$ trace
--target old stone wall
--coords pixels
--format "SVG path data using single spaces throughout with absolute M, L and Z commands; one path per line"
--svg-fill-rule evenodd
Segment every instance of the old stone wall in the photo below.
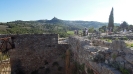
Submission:
M 126 48 L 126 46 L 124 42 L 123 41 L 119 41 L 117 40 L 112 42 L 112 43 L 101 41 L 103 40 L 95 40 L 89 41 L 91 40 L 86 40 L 80 37 L 69 37 L 69 41 L 70 47 L 73 53 L 74 54 L 73 59 L 81 64 L 83 64 L 84 62 L 86 69 L 85 67 L 86 74 L 87 72 L 87 68 L 91 68 L 91 69 L 95 70 L 95 73 L 102 74 L 133 74 L 133 64 L 132 60 L 133 56 L 133 50 L 129 48 Z
M 9 51 L 10 57 L 11 68 L 12 74 L 60 74 L 64 74 L 65 61 L 63 57 L 64 57 L 66 49 L 68 49 L 68 45 L 59 45 L 58 42 L 58 35 L 56 34 L 41 34 L 33 35 L 28 34 L 26 35 L 12 35 L 15 39 L 14 38 L 15 48 Z M 3 37 L 5 36 L 0 36 Z

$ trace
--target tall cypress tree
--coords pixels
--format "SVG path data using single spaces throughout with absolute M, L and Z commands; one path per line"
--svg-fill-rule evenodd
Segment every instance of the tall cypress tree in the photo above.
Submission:
M 112 30 L 110 31 L 113 32 L 114 25 L 114 21 L 113 12 L 113 6 L 110 14 L 109 17 L 109 19 L 108 28 Z

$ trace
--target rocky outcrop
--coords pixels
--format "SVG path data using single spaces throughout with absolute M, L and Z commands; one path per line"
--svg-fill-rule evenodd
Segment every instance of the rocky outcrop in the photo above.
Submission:
M 123 71 L 125 71 L 132 74 L 133 73 L 132 69 L 133 71 L 133 59 L 132 61 L 133 56 L 132 51 L 133 53 L 132 49 L 128 48 L 126 48 L 126 44 L 122 41 L 116 40 L 115 42 L 115 39 L 112 43 L 100 40 L 99 39 L 90 41 L 88 39 L 88 43 L 86 44 L 84 40 L 84 39 L 76 37 L 70 37 L 69 40 L 69 42 L 71 46 L 71 50 L 73 51 L 74 55 L 74 59 L 82 64 L 83 63 L 88 67 L 90 67 L 97 71 L 100 74 L 122 74 Z

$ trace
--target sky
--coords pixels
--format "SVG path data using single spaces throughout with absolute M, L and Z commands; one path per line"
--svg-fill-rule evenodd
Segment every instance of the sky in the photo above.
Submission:
M 18 20 L 22 20 L 26 21 L 33 20 L 38 20 L 47 19 L 49 20 L 53 18 L 54 17 L 56 17 L 63 20 L 78 20 L 91 21 L 108 22 L 108 20 L 112 7 L 114 8 L 114 22 L 117 23 L 121 23 L 124 21 L 125 21 L 129 24 L 132 24 L 133 26 L 133 8 L 132 10 L 133 5 L 133 1 L 131 0 L 0 0 L 0 22 L 6 22 Z

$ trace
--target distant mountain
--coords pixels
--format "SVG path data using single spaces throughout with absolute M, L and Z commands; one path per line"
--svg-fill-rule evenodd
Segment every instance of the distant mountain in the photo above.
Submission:
M 85 27 L 89 28 L 90 27 L 98 28 L 105 25 L 106 25 L 107 27 L 108 23 L 93 21 L 76 21 L 66 20 L 62 20 L 55 17 L 50 20 L 38 20 L 37 22 L 41 23 L 45 23 L 46 25 L 46 23 L 53 24 L 60 24 L 70 27 L 75 27 L 75 29 L 83 29 Z M 116 26 L 119 26 L 121 24 L 119 23 L 115 23 Z
M 108 23 L 93 21 L 78 21 L 64 20 L 59 19 L 55 17 L 50 20 L 42 20 L 28 21 L 24 21 L 20 20 L 9 22 L 7 23 L 13 23 L 26 24 L 40 25 L 51 24 L 52 25 L 56 25 L 54 24 L 58 25 L 56 24 L 61 25 L 65 27 L 66 27 L 71 30 L 78 29 L 82 29 L 86 27 L 87 28 L 93 27 L 96 28 L 100 28 L 101 26 L 105 26 L 106 25 L 107 27 Z M 115 23 L 116 26 L 121 25 L 119 23 Z

